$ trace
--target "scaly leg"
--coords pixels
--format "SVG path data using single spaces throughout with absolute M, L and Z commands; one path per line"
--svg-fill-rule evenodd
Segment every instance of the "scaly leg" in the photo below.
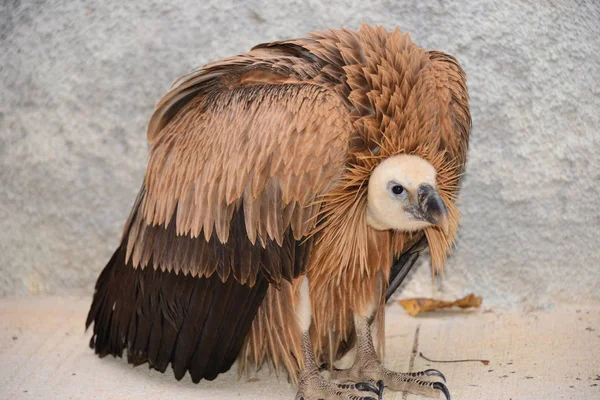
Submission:
M 310 340 L 310 336 L 308 331 L 303 333 L 302 350 L 304 358 L 305 366 L 300 375 L 299 386 L 298 392 L 296 396 L 296 400 L 314 400 L 318 399 L 331 400 L 345 399 L 348 400 L 374 400 L 381 399 L 383 388 L 382 384 L 379 388 L 370 383 L 337 383 L 326 380 L 319 372 Z M 377 398 L 369 396 L 369 392 L 375 393 Z
M 371 383 L 338 383 L 326 380 L 320 373 L 316 361 L 310 337 L 309 330 L 311 322 L 312 313 L 310 307 L 310 303 L 308 285 L 308 279 L 305 277 L 300 290 L 300 300 L 296 312 L 299 327 L 302 333 L 302 354 L 304 361 L 304 367 L 300 372 L 298 390 L 295 400 L 375 400 L 380 399 L 383 391 L 383 384 L 377 387 Z M 375 397 L 369 396 L 375 393 Z
M 408 373 L 403 373 L 395 372 L 385 368 L 377 356 L 373 343 L 370 326 L 366 317 L 359 316 L 355 316 L 354 320 L 356 333 L 356 344 L 357 348 L 355 361 L 352 367 L 346 370 L 337 370 L 332 372 L 332 379 L 344 382 L 361 380 L 375 382 L 382 380 L 385 386 L 395 391 L 402 391 L 410 393 L 434 398 L 438 397 L 440 393 L 444 394 L 447 400 L 450 400 L 450 394 L 445 384 L 438 381 L 432 381 L 426 380 L 430 377 L 436 377 L 441 378 L 445 383 L 445 378 L 442 373 L 434 369 L 430 369 L 423 371 Z

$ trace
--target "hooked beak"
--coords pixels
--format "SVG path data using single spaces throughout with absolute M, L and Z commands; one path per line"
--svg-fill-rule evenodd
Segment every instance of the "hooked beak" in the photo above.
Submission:
M 438 227 L 443 230 L 446 235 L 449 229 L 449 221 L 447 208 L 437 191 L 429 184 L 421 184 L 418 189 L 417 194 L 417 198 L 423 219 Z

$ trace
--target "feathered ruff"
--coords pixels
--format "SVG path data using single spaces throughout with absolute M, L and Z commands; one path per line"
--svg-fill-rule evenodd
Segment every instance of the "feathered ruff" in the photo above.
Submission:
M 315 54 L 332 53 L 340 55 L 329 59 L 344 60 L 343 69 L 346 75 L 346 96 L 352 104 L 356 130 L 342 183 L 326 195 L 325 206 L 321 212 L 323 222 L 313 233 L 325 232 L 333 225 L 334 213 L 343 215 L 347 212 L 363 212 L 357 204 L 366 204 L 368 180 L 372 171 L 380 162 L 393 155 L 402 154 L 418 155 L 431 163 L 437 171 L 437 187 L 450 213 L 450 228 L 447 236 L 435 227 L 425 229 L 431 251 L 433 264 L 440 272 L 457 234 L 460 215 L 455 204 L 459 181 L 465 164 L 470 123 L 465 75 L 455 59 L 441 52 L 428 52 L 416 46 L 407 34 L 403 34 L 397 29 L 390 33 L 381 27 L 374 28 L 363 25 L 358 33 L 347 31 L 318 32 L 312 35 L 322 48 L 314 44 L 308 46 Z M 394 253 L 397 257 L 402 251 L 405 241 L 395 239 Z M 355 214 L 347 220 L 362 221 Z M 404 232 L 394 236 L 407 236 Z M 342 249 L 339 253 L 346 253 L 348 249 Z M 359 259 L 364 260 L 367 256 L 363 255 Z M 336 211 L 343 208 L 344 213 Z

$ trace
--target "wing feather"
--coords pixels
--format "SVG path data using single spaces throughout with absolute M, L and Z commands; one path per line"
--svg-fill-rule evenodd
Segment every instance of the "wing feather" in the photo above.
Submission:
M 302 60 L 293 60 L 280 49 L 257 49 L 249 54 L 207 66 L 183 78 L 159 103 L 148 128 L 148 136 L 151 146 L 141 206 L 128 237 L 127 262 L 131 256 L 134 267 L 144 267 L 152 261 L 153 268 L 208 277 L 215 271 L 223 281 L 231 275 L 241 282 L 255 282 L 258 271 L 262 269 L 270 282 L 278 284 L 281 278 L 291 279 L 294 268 L 263 260 L 258 269 L 251 263 L 229 262 L 222 256 L 216 266 L 207 265 L 206 253 L 200 244 L 191 245 L 188 239 L 203 237 L 207 243 L 215 235 L 221 243 L 227 243 L 230 238 L 231 221 L 235 211 L 241 209 L 247 236 L 252 244 L 258 242 L 264 247 L 272 241 L 281 247 L 289 228 L 297 240 L 306 236 L 315 223 L 320 197 L 335 185 L 343 170 L 353 125 L 349 109 L 339 95 L 321 83 L 299 80 L 299 74 L 292 71 Z M 171 238 L 164 232 L 171 231 L 170 223 L 174 225 L 175 235 L 184 239 Z M 267 61 L 257 59 L 256 54 L 267 57 Z M 238 265 L 241 271 L 231 271 L 233 265 Z M 288 75 L 283 74 L 287 65 Z

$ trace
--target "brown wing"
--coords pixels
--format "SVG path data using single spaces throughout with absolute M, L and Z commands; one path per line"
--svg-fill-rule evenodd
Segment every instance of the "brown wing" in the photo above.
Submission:
M 151 146 L 146 178 L 124 232 L 122 244 L 99 277 L 87 324 L 94 322 L 94 335 L 90 343 L 99 355 L 111 354 L 120 356 L 126 347 L 129 363 L 146 363 L 163 372 L 170 362 L 178 380 L 189 370 L 193 380 L 210 379 L 230 368 L 270 284 L 278 285 L 304 272 L 310 248 L 304 237 L 314 225 L 320 195 L 334 185 L 343 168 L 352 126 L 347 110 L 339 98 L 326 87 L 303 80 L 311 74 L 312 62 L 289 48 L 268 50 L 262 49 L 203 68 L 182 79 L 160 103 L 149 125 L 148 136 Z
M 145 180 L 145 194 L 128 240 L 127 257 L 132 256 L 134 265 L 145 267 L 153 255 L 155 266 L 164 270 L 189 273 L 194 276 L 211 276 L 216 266 L 188 261 L 181 253 L 195 252 L 190 246 L 210 241 L 213 234 L 220 243 L 227 243 L 233 230 L 231 224 L 234 213 L 243 214 L 245 234 L 253 245 L 258 241 L 264 248 L 269 240 L 282 245 L 286 231 L 290 228 L 296 240 L 300 240 L 312 228 L 319 206 L 314 202 L 332 186 L 343 169 L 351 126 L 347 110 L 339 98 L 324 87 L 255 70 L 240 73 L 234 68 L 226 74 L 219 66 L 223 75 L 206 81 L 199 79 L 206 72 L 202 71 L 187 79 L 201 82 L 196 95 L 167 123 L 154 121 L 168 113 L 169 101 L 163 101 L 153 117 L 148 134 L 151 142 L 150 159 Z M 165 247 L 162 252 L 156 254 L 156 242 L 162 242 L 161 236 L 147 231 L 170 225 L 181 239 L 177 245 Z M 254 281 L 257 269 L 238 271 L 226 268 L 217 271 L 223 280 L 232 272 L 241 283 Z M 165 97 L 177 98 L 177 92 L 192 90 L 184 83 Z M 276 284 L 281 276 L 280 271 L 265 271 Z M 205 242 L 193 240 L 203 235 Z M 153 129 L 164 124 L 159 133 Z M 291 279 L 292 275 L 284 273 L 285 279 Z

